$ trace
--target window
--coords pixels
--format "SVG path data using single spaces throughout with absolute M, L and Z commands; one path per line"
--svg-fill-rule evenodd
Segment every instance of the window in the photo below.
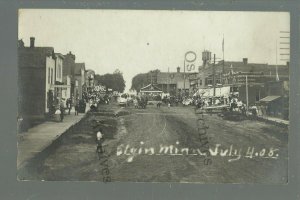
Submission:
M 210 79 L 206 79 L 206 85 L 212 85 L 212 80 Z
M 56 69 L 56 72 L 55 77 L 58 78 L 59 78 L 59 64 Z
M 52 85 L 53 83 L 53 69 L 51 69 L 51 80 L 50 81 Z
M 61 78 L 61 66 L 59 62 L 58 69 L 58 76 L 56 77 Z
M 256 99 L 255 97 L 256 101 L 258 101 L 260 100 L 260 90 L 259 90 L 257 91 L 256 92 Z

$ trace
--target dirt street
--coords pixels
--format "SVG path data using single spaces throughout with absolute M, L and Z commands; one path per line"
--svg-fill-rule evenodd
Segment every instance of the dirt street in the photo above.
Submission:
M 207 126 L 207 138 L 211 161 L 207 166 L 204 162 L 206 155 L 200 147 L 204 144 L 200 139 L 197 123 L 199 116 L 195 114 L 193 107 L 185 107 L 181 106 L 169 108 L 165 106 L 158 108 L 149 105 L 146 109 L 136 109 L 132 107 L 122 108 L 116 105 L 102 105 L 98 113 L 90 114 L 80 122 L 73 129 L 69 130 L 59 138 L 57 142 L 47 149 L 45 153 L 36 157 L 32 162 L 19 172 L 19 178 L 29 180 L 71 180 L 94 181 L 120 181 L 143 182 L 189 182 L 212 183 L 287 183 L 287 175 L 288 153 L 287 151 L 288 133 L 287 128 L 280 127 L 262 122 L 247 120 L 239 122 L 226 121 L 216 115 L 204 115 L 204 121 Z M 100 126 L 106 138 L 104 144 L 105 153 L 99 159 L 96 150 L 96 131 Z

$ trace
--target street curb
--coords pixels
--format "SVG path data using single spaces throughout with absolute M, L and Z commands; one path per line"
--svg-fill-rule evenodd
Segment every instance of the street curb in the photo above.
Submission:
M 116 117 L 127 115 L 131 114 L 130 113 L 129 111 L 125 111 L 124 108 L 117 108 L 119 109 L 106 111 L 105 110 L 93 112 L 90 112 L 90 110 L 87 114 L 87 115 L 91 116 L 89 115 L 101 116 Z
M 276 121 L 265 119 L 266 118 L 257 117 L 257 120 L 260 121 L 270 124 L 276 125 L 281 127 L 288 128 L 289 126 L 289 124 L 287 124 Z

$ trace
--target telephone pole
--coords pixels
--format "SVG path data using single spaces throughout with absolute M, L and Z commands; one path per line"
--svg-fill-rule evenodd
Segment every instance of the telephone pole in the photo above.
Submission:
M 216 88 L 215 87 L 215 53 L 214 55 L 213 68 L 213 96 L 215 97 Z
M 184 97 L 185 95 L 185 66 L 186 54 L 184 60 L 184 66 L 183 64 L 184 70 Z
M 247 74 L 245 78 L 246 84 L 246 105 L 248 111 L 249 102 L 248 97 L 248 79 Z
M 224 77 L 225 71 L 225 66 L 224 51 L 224 34 L 223 34 L 222 49 L 223 56 L 222 69 L 222 74 Z M 224 85 L 223 81 L 224 83 L 223 78 L 223 76 L 221 80 Z
M 167 86 L 167 91 L 170 95 L 170 84 L 169 77 L 170 79 L 169 75 L 170 77 L 169 68 L 168 66 L 168 73 Z

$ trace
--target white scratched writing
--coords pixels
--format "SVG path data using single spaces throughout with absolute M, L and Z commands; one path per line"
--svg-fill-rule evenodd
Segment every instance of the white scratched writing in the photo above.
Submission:
M 223 157 L 228 157 L 228 162 L 231 162 L 239 160 L 242 158 L 253 159 L 253 158 L 272 159 L 278 159 L 279 155 L 279 149 L 271 147 L 267 148 L 254 148 L 256 147 L 240 148 L 234 147 L 234 145 L 230 145 L 229 147 L 222 146 L 221 144 L 217 144 L 209 148 L 208 151 L 204 151 L 199 148 L 195 148 L 179 147 L 179 142 L 177 141 L 175 145 L 163 145 L 161 144 L 157 147 L 145 147 L 144 142 L 140 142 L 139 147 L 133 147 L 127 144 L 127 145 L 122 144 L 117 147 L 116 156 L 128 156 L 127 162 L 132 162 L 134 157 L 141 155 L 154 156 L 196 156 L 205 157 L 210 156 L 214 157 L 218 156 Z

